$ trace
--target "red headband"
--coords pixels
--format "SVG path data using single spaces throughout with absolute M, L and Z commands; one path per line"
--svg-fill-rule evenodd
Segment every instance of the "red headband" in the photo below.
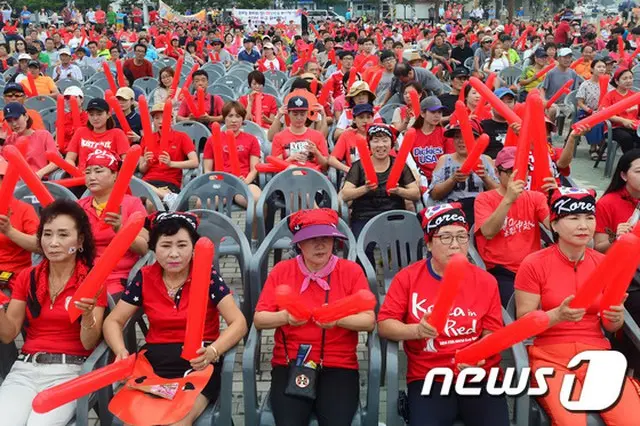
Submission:
M 88 155 L 86 162 L 86 167 L 93 166 L 98 166 L 107 168 L 113 171 L 118 171 L 120 161 L 119 157 L 115 154 L 111 152 L 100 150 L 96 150 Z

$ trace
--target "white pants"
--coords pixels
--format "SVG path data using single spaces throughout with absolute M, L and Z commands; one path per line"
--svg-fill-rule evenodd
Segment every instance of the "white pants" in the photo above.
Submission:
M 78 376 L 81 369 L 81 365 L 53 364 L 34 364 L 30 362 L 16 361 L 0 387 L 0 412 L 3 418 L 0 422 L 4 425 L 19 426 L 66 426 L 75 414 L 76 401 L 69 403 L 47 413 L 41 414 L 32 411 L 32 401 L 39 392 L 53 386 L 67 381 Z

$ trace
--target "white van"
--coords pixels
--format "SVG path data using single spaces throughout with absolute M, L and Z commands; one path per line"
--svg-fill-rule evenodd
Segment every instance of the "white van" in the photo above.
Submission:
M 307 13 L 309 20 L 318 21 L 322 21 L 328 19 L 335 21 L 339 21 L 345 23 L 346 21 L 344 17 L 339 15 L 333 10 L 320 10 L 308 10 Z

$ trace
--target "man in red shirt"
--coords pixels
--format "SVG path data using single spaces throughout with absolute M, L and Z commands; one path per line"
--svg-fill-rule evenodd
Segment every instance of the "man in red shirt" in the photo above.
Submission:
M 555 31 L 554 42 L 559 47 L 568 46 L 571 30 L 571 28 L 569 23 L 571 18 L 566 15 L 562 16 L 560 24 L 557 27 Z
M 224 105 L 224 101 L 219 96 L 210 94 L 206 92 L 209 84 L 207 71 L 203 70 L 197 70 L 192 74 L 193 88 L 193 93 L 197 93 L 198 88 L 202 88 L 205 92 L 204 102 L 206 113 L 201 115 L 196 114 L 190 109 L 186 100 L 181 103 L 176 121 L 185 121 L 189 120 L 201 122 L 208 127 L 213 122 L 223 122 L 222 109 Z M 193 102 L 197 104 L 197 99 Z
M 145 59 L 145 56 L 147 52 L 147 47 L 143 44 L 139 43 L 134 46 L 134 58 L 126 59 L 123 65 L 123 69 L 128 69 L 132 74 L 135 79 L 146 77 L 153 77 L 153 70 L 151 62 Z
M 514 291 L 515 275 L 523 259 L 528 255 L 541 249 L 539 222 L 549 229 L 549 209 L 543 192 L 525 190 L 525 180 L 514 180 L 513 169 L 515 162 L 516 147 L 505 147 L 497 155 L 495 164 L 501 185 L 496 189 L 479 193 L 474 203 L 476 243 L 479 253 L 486 265 L 488 272 L 495 276 L 498 282 L 502 304 L 506 306 Z M 555 187 L 555 180 L 551 178 L 551 187 Z
M 352 51 L 343 50 L 337 53 L 340 60 L 341 65 L 341 69 L 335 72 L 331 75 L 326 83 L 330 85 L 333 99 L 340 96 L 340 95 L 344 94 L 343 87 L 342 79 L 344 75 L 352 69 L 354 61 L 354 55 Z
M 97 6 L 96 7 L 95 16 L 96 26 L 96 30 L 99 34 L 102 30 L 105 24 L 106 20 L 106 13 L 102 9 L 100 5 L 99 5 Z
M 326 140 L 321 132 L 306 127 L 306 122 L 309 110 L 309 103 L 303 96 L 292 96 L 288 102 L 287 107 L 288 115 L 292 125 L 275 135 L 272 144 L 272 155 L 290 163 L 295 167 L 307 167 L 319 170 L 326 170 L 328 163 L 328 148 Z

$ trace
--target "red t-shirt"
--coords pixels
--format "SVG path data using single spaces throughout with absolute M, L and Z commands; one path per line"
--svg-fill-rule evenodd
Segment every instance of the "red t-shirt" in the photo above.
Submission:
M 92 228 L 95 246 L 96 246 L 96 259 L 101 256 L 115 236 L 115 232 L 111 226 L 102 229 L 101 221 L 93 205 L 93 195 L 79 200 L 78 203 L 87 214 Z M 118 263 L 107 279 L 107 289 L 110 294 L 114 294 L 123 291 L 121 280 L 127 278 L 131 270 L 140 257 L 140 256 L 129 249 Z M 123 224 L 127 222 L 128 218 L 135 212 L 140 212 L 146 215 L 146 210 L 139 198 L 125 194 L 120 205 L 121 220 Z
M 622 100 L 635 94 L 636 92 L 630 89 L 625 96 L 621 95 L 617 90 L 613 90 L 606 93 L 602 101 L 601 109 L 606 108 Z M 617 117 L 633 120 L 637 120 L 639 117 L 639 112 L 638 105 L 634 105 L 630 107 L 630 108 L 623 112 L 616 114 L 616 118 Z M 621 124 L 611 122 L 613 127 L 621 127 Z
M 296 359 L 298 347 L 302 343 L 313 345 L 308 359 L 318 363 L 320 359 L 322 329 L 311 321 L 299 327 L 295 327 L 287 325 L 279 328 L 274 335 L 274 347 L 272 361 L 272 366 L 286 366 L 282 333 L 286 335 L 287 347 L 287 354 L 292 361 Z M 276 303 L 275 293 L 276 287 L 285 283 L 290 286 L 295 294 L 299 294 L 304 277 L 297 264 L 296 258 L 277 263 L 269 274 L 260 295 L 255 311 L 277 312 L 284 309 Z M 337 368 L 358 369 L 358 362 L 356 352 L 359 333 L 338 327 L 325 330 L 324 366 Z M 341 299 L 363 289 L 369 290 L 369 286 L 362 269 L 355 263 L 349 260 L 339 259 L 333 271 L 330 275 L 328 303 Z M 325 304 L 325 291 L 312 280 L 309 286 L 300 296 L 305 306 L 311 309 Z
M 102 10 L 97 10 L 95 13 L 95 19 L 97 24 L 104 24 L 106 20 L 106 13 Z
M 504 197 L 495 190 L 478 193 L 474 204 L 476 243 L 480 255 L 489 270 L 497 265 L 503 266 L 513 272 L 517 272 L 520 264 L 525 257 L 541 248 L 539 224 L 549 217 L 549 210 L 545 195 L 536 191 L 524 191 L 510 207 L 501 230 L 490 240 L 486 239 L 480 229 L 498 207 Z
M 272 115 L 276 115 L 278 109 L 276 99 L 271 95 L 263 93 L 262 96 L 262 111 L 263 115 L 269 117 Z M 252 109 L 251 113 L 253 118 L 253 121 L 257 123 L 257 104 L 254 97 L 252 105 Z M 247 95 L 240 96 L 239 102 L 246 108 L 248 104 Z M 262 123 L 262 127 L 267 129 L 270 128 L 270 124 L 266 123 L 263 119 Z
M 246 177 L 250 172 L 250 161 L 252 156 L 260 158 L 261 154 L 260 146 L 258 140 L 251 134 L 243 132 L 239 132 L 236 136 L 236 145 L 238 158 L 240 165 L 241 176 Z M 229 150 L 226 141 L 226 135 L 222 133 L 223 143 L 224 172 L 231 173 L 231 163 L 229 157 Z M 213 140 L 211 136 L 206 142 L 203 153 L 203 159 L 215 161 L 213 151 Z
M 628 192 L 625 187 L 620 190 L 606 194 L 599 199 L 596 204 L 596 233 L 605 233 L 611 236 L 616 235 L 618 225 L 629 220 L 633 213 L 636 205 L 640 200 L 634 199 Z
M 342 81 L 344 74 L 342 70 L 333 73 L 325 84 L 329 84 L 331 88 L 332 98 L 338 97 L 344 94 L 344 90 Z
M 115 128 L 106 131 L 102 133 L 97 133 L 86 127 L 82 127 L 76 131 L 73 137 L 67 147 L 67 152 L 75 153 L 79 156 L 76 161 L 79 169 L 84 169 L 86 165 L 86 160 L 89 154 L 99 149 L 117 153 L 121 157 L 126 154 L 129 147 L 129 140 L 121 129 Z
M 129 58 L 123 63 L 123 68 L 130 70 L 133 75 L 134 80 L 139 78 L 146 77 L 153 77 L 153 71 L 151 62 L 144 59 L 142 65 L 136 65 L 133 58 Z
M 36 172 L 48 165 L 48 161 L 46 158 L 46 152 L 57 152 L 57 146 L 51 134 L 46 130 L 37 130 L 27 137 L 29 140 L 27 151 L 25 158 L 31 169 Z M 16 145 L 21 138 L 26 136 L 18 136 L 15 132 L 7 137 L 5 145 Z
M 180 188 L 182 183 L 183 169 L 169 167 L 161 163 L 155 159 L 149 163 L 149 168 L 142 178 L 146 181 L 159 181 L 171 183 Z M 195 145 L 186 133 L 171 130 L 169 140 L 169 156 L 172 161 L 186 161 L 189 153 L 195 152 Z M 160 143 L 160 136 L 158 132 L 153 135 L 156 140 L 155 143 L 158 147 Z M 144 138 L 141 146 L 144 151 L 147 145 Z
M 495 331 L 503 327 L 502 312 L 496 279 L 486 271 L 470 264 L 464 282 L 460 287 L 443 333 L 435 339 L 420 339 L 404 341 L 403 346 L 408 359 L 407 382 L 423 380 L 428 371 L 437 367 L 450 367 L 456 373 L 454 358 L 456 352 L 478 340 L 484 330 Z M 417 324 L 427 312 L 431 311 L 440 287 L 441 279 L 432 269 L 428 261 L 421 260 L 406 267 L 396 274 L 392 281 L 378 316 L 379 322 L 389 319 L 394 319 L 407 324 Z M 486 360 L 484 367 L 487 371 L 500 363 L 500 355 L 496 355 Z
M 0 271 L 12 272 L 16 274 L 31 266 L 31 253 L 19 246 L 3 234 L 0 233 Z M 39 224 L 39 219 L 34 209 L 31 205 L 19 200 L 12 198 L 10 206 L 9 215 L 10 222 L 13 228 L 26 234 L 35 235 Z
M 293 134 L 289 128 L 286 129 L 276 134 L 272 142 L 272 155 L 275 157 L 282 155 L 282 158 L 286 160 L 291 154 L 301 152 L 308 152 L 307 144 L 312 143 L 316 145 L 320 153 L 324 156 L 328 156 L 328 148 L 326 140 L 322 133 L 313 129 L 307 128 L 305 133 L 299 135 Z M 301 167 L 307 167 L 319 170 L 321 168 L 314 155 L 309 153 L 307 161 L 303 163 L 295 162 L 291 164 Z
M 189 304 L 191 280 L 191 271 L 185 283 L 178 291 L 172 300 L 169 296 L 162 275 L 162 268 L 158 263 L 143 267 L 133 280 L 127 284 L 121 300 L 132 305 L 142 307 L 149 322 L 149 330 L 144 340 L 149 344 L 178 343 L 184 343 Z M 220 322 L 217 307 L 218 303 L 231 292 L 220 276 L 212 268 L 209 292 L 210 302 L 207 306 L 204 329 L 203 340 L 207 342 L 215 341 L 219 336 L 220 332 L 219 328 Z
M 413 158 L 421 173 L 430 181 L 432 178 L 432 174 L 439 159 L 443 154 L 447 154 L 455 152 L 455 148 L 451 139 L 444 138 L 444 130 L 442 126 L 437 126 L 429 135 L 423 133 L 422 129 L 416 129 L 416 137 L 412 151 Z
M 58 143 L 58 149 L 63 155 L 66 154 L 68 146 L 71 140 L 78 129 L 74 125 L 73 119 L 71 114 L 64 114 L 64 145 L 60 147 Z M 88 120 L 88 112 L 80 110 L 80 119 L 81 127 L 86 127 Z
M 340 161 L 344 161 L 347 166 L 351 167 L 352 164 L 360 158 L 358 150 L 356 149 L 355 136 L 359 133 L 354 129 L 346 129 L 340 136 L 331 153 L 331 155 Z
M 214 95 L 212 101 L 212 95 L 208 93 L 205 93 L 204 101 L 206 113 L 211 116 L 222 116 L 222 109 L 224 105 L 224 102 L 220 96 Z M 192 112 L 189 107 L 186 101 L 183 101 L 180 105 L 178 112 L 178 116 L 183 117 L 188 117 Z M 194 103 L 197 107 L 197 99 L 194 95 Z
M 515 279 L 515 289 L 541 296 L 541 310 L 546 311 L 555 308 L 571 295 L 575 295 L 605 256 L 594 250 L 587 248 L 583 259 L 577 263 L 570 261 L 559 249 L 556 244 L 548 248 L 533 253 L 526 257 L 521 264 Z M 534 345 L 546 345 L 564 343 L 579 343 L 609 349 L 610 345 L 608 340 L 603 335 L 599 317 L 600 297 L 599 295 L 589 308 L 581 321 L 577 322 L 561 322 L 537 336 L 534 341 Z
M 26 302 L 31 292 L 30 287 L 31 281 L 30 277 L 31 271 L 35 269 L 37 293 L 43 292 L 40 314 L 37 318 L 33 318 L 30 309 L 26 307 L 26 317 L 28 325 L 25 321 L 26 338 L 22 349 L 22 353 L 33 354 L 38 352 L 61 353 L 70 355 L 87 356 L 93 352 L 84 348 L 80 339 L 81 326 L 79 321 L 69 322 L 68 306 L 79 285 L 83 282 L 88 272 L 87 268 L 79 262 L 76 265 L 76 270 L 52 305 L 48 289 L 48 277 L 49 263 L 45 260 L 38 265 L 24 270 L 19 274 L 13 287 L 12 299 Z M 99 293 L 96 306 L 103 307 L 107 306 L 106 292 Z

